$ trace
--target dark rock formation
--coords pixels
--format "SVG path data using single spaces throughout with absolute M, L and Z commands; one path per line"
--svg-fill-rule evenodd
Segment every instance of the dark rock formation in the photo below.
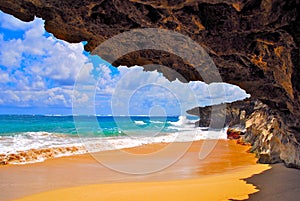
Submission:
M 243 130 L 243 129 L 232 128 L 228 128 L 227 131 L 227 138 L 233 140 L 239 140 L 238 142 L 240 142 L 238 143 L 243 142 L 239 139 L 241 139 L 242 135 L 243 137 L 245 133 Z
M 299 141 L 300 137 L 300 58 L 299 54 L 300 40 L 300 0 L 180 0 L 176 1 L 170 0 L 45 0 L 0 0 L 0 9 L 24 21 L 31 21 L 36 16 L 45 19 L 45 30 L 52 33 L 58 38 L 71 42 L 87 41 L 86 50 L 91 51 L 102 42 L 112 36 L 131 29 L 149 27 L 173 30 L 188 36 L 205 48 L 217 66 L 222 78 L 225 82 L 235 84 L 246 90 L 253 97 L 258 99 L 268 106 L 281 120 L 280 132 L 285 132 L 287 136 L 292 136 Z M 203 80 L 194 67 L 174 55 L 165 52 L 146 50 L 126 55 L 114 62 L 114 65 L 129 65 L 161 64 L 176 70 L 188 81 L 193 80 Z M 176 79 L 160 69 L 169 80 Z
M 300 145 L 294 135 L 288 132 L 288 128 L 284 122 L 284 119 L 277 114 L 272 111 L 268 106 L 263 103 L 257 102 L 251 115 L 247 117 L 245 123 L 246 133 L 244 137 L 244 141 L 250 142 L 252 146 L 251 151 L 256 153 L 259 159 L 259 163 L 275 163 L 283 161 L 287 167 L 300 168 Z
M 237 101 L 230 104 L 224 104 L 214 105 L 213 107 L 216 108 L 217 113 L 212 117 L 211 114 L 212 112 L 212 106 L 201 107 L 197 107 L 187 111 L 187 113 L 192 115 L 199 116 L 200 120 L 196 122 L 196 126 L 203 127 L 210 127 L 215 128 L 211 125 L 216 125 L 221 126 L 216 128 L 223 128 L 227 126 L 230 127 L 234 127 L 236 126 L 241 128 L 245 127 L 245 121 L 246 117 L 247 117 L 253 113 L 255 104 L 255 101 L 249 100 L 251 99 L 247 99 L 242 101 Z M 225 121 L 220 124 L 214 124 L 210 122 L 212 121 L 218 121 L 223 118 L 225 118 Z
M 226 105 L 225 109 L 220 113 L 226 113 L 224 126 L 229 126 L 227 133 L 229 139 L 238 139 L 242 136 L 242 140 L 238 143 L 249 143 L 252 145 L 251 152 L 255 152 L 258 157 L 258 161 L 261 163 L 273 163 L 284 162 L 286 166 L 300 168 L 300 145 L 293 134 L 286 132 L 287 129 L 282 118 L 271 110 L 268 106 L 258 101 L 247 99 L 248 100 L 234 102 Z M 201 119 L 195 123 L 199 126 L 208 127 L 211 123 L 210 115 L 211 111 L 211 106 L 207 106 L 205 107 L 199 107 L 186 111 L 190 114 L 199 116 Z

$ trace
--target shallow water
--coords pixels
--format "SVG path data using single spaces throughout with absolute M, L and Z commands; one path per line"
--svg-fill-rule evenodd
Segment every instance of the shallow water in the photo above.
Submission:
M 226 135 L 224 130 L 210 130 L 204 131 L 200 128 L 196 128 L 194 123 L 197 119 L 193 117 L 176 116 L 168 117 L 128 116 L 119 117 L 107 116 L 53 116 L 31 115 L 0 115 L 0 164 L 18 164 L 40 162 L 48 158 L 79 154 L 90 152 L 94 152 L 134 147 L 148 144 L 166 142 L 181 142 L 198 140 L 203 139 L 226 139 Z

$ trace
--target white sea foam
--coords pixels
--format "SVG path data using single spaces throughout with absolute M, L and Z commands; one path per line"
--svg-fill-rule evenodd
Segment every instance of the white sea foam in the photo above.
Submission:
M 133 122 L 137 125 L 145 125 L 147 124 L 143 121 L 135 121 Z
M 184 126 L 185 127 L 195 127 L 195 122 L 198 120 L 190 120 L 185 116 L 179 116 L 179 120 L 177 122 L 173 122 L 169 121 L 168 123 L 169 123 L 175 126 L 180 127 Z
M 157 124 L 162 124 L 167 122 L 164 121 L 160 121 L 154 120 L 150 120 L 150 123 Z
M 81 145 L 80 139 L 76 136 L 75 136 L 60 134 L 45 132 L 24 132 L 26 133 L 21 133 L 11 136 L 2 136 L 1 139 L 0 149 L 0 153 L 12 153 L 18 151 L 23 151 L 31 149 L 51 148 L 54 147 L 63 147 L 67 145 L 78 146 L 76 145 Z
M 167 128 L 169 129 L 173 129 L 172 132 L 166 133 L 166 132 L 153 135 L 140 135 L 142 136 L 135 135 L 132 137 L 128 136 L 112 137 L 92 137 L 81 135 L 81 137 L 76 135 L 52 133 L 48 132 L 26 132 L 8 136 L 0 136 L 0 162 L 6 161 L 9 163 L 30 163 L 43 161 L 48 158 L 58 157 L 79 154 L 90 152 L 96 152 L 110 150 L 127 148 L 139 146 L 146 144 L 159 143 L 163 142 L 167 143 L 178 142 L 185 142 L 197 140 L 214 139 L 227 139 L 226 130 L 228 129 L 217 130 L 209 129 L 205 130 L 199 127 L 195 127 L 195 121 L 188 120 L 185 116 L 181 116 L 177 122 L 167 122 L 172 125 Z M 136 125 L 145 125 L 145 121 L 134 121 Z M 26 154 L 27 152 L 35 156 L 27 158 Z M 11 161 L 9 162 L 11 156 L 14 156 Z M 15 157 L 15 155 L 23 156 L 21 157 Z

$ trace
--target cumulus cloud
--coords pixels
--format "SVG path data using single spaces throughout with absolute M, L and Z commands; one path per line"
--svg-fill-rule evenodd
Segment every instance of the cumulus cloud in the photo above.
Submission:
M 145 72 L 142 67 L 136 66 L 130 68 L 123 66 L 119 67 L 117 74 L 112 72 L 112 69 L 105 65 L 101 65 L 97 67 L 97 75 L 94 82 L 95 87 L 91 87 L 89 95 L 93 98 L 96 97 L 94 104 L 99 108 L 105 110 L 104 105 L 111 108 L 114 115 L 125 115 L 142 113 L 147 115 L 151 110 L 151 108 L 156 107 L 164 108 L 167 114 L 182 113 L 189 109 L 200 105 L 202 106 L 227 102 L 231 102 L 235 100 L 243 99 L 248 96 L 245 91 L 236 86 L 224 83 L 213 83 L 208 85 L 199 81 L 187 83 L 183 83 L 177 80 L 170 82 L 160 73 L 156 71 L 150 72 Z M 82 85 L 86 87 L 91 86 L 91 82 L 87 85 Z
M 72 84 L 83 65 L 86 65 L 88 58 L 83 53 L 84 49 L 82 44 L 72 44 L 56 39 L 52 36 L 45 37 L 45 31 L 43 27 L 43 21 L 40 19 L 36 19 L 34 25 L 24 32 L 24 39 L 17 39 L 5 40 L 0 36 L 0 65 L 6 67 L 9 72 L 11 72 L 17 69 L 25 69 L 26 73 L 30 75 L 36 75 L 52 79 L 59 83 L 66 84 Z
M 44 107 L 45 105 L 50 106 L 56 106 L 58 105 L 68 107 L 71 103 L 71 99 L 73 91 L 71 87 L 71 89 L 65 88 L 52 88 L 42 91 L 15 91 L 11 90 L 1 91 L 0 93 L 0 97 L 4 97 L 5 98 L 5 104 L 10 104 L 23 107 L 27 106 L 31 106 Z
M 7 83 L 9 80 L 9 74 L 4 71 L 0 69 L 0 83 Z
M 23 22 L 9 15 L 0 12 L 0 86 L 2 90 L 0 94 L 1 100 L 0 105 L 31 106 L 60 106 L 71 107 L 72 92 L 72 87 L 79 73 L 83 75 L 82 79 L 87 80 L 91 78 L 91 72 L 94 66 L 88 61 L 88 57 L 84 53 L 83 43 L 72 44 L 56 39 L 51 35 L 46 33 L 44 27 L 44 21 L 37 18 L 33 21 L 29 23 Z M 5 29 L 22 32 L 21 36 L 11 37 L 3 37 L 11 32 L 5 32 Z M 86 66 L 85 71 L 79 72 L 83 66 Z
M 0 35 L 0 65 L 2 65 L 8 68 L 10 68 L 20 66 L 21 62 L 22 56 L 21 52 L 22 50 L 16 47 L 20 47 L 21 49 L 21 40 L 17 39 L 13 39 L 9 41 L 5 41 L 3 35 Z
M 24 22 L 20 20 L 13 17 L 14 16 L 8 15 L 6 14 L 1 11 L 0 12 L 0 20 L 1 18 L 0 25 L 1 27 L 7 29 L 15 31 L 24 30 L 26 30 L 31 27 L 36 23 L 35 21 L 29 22 Z

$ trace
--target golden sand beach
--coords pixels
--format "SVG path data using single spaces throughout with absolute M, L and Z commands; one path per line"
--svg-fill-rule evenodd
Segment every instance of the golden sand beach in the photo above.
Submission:
M 130 201 L 141 200 L 212 200 L 247 199 L 249 195 L 258 191 L 255 185 L 247 183 L 243 179 L 262 172 L 271 168 L 267 165 L 257 164 L 254 154 L 247 153 L 249 147 L 240 145 L 234 141 L 226 140 L 219 140 L 211 153 L 205 159 L 199 160 L 199 151 L 203 144 L 203 141 L 195 141 L 184 155 L 184 156 L 171 166 L 155 173 L 143 175 L 134 175 L 121 173 L 105 167 L 88 154 L 51 159 L 44 162 L 24 165 L 9 165 L 0 167 L 1 187 L 1 200 L 49 200 L 126 200 Z M 143 154 L 158 151 L 167 144 L 152 144 L 123 150 L 127 152 Z M 158 163 L 165 159 L 161 157 L 155 157 L 143 165 L 148 165 L 154 163 Z M 112 157 L 116 151 L 97 152 L 104 157 Z M 128 161 L 124 161 L 118 158 L 117 162 L 121 165 L 130 165 Z M 179 147 L 183 143 L 177 143 Z

